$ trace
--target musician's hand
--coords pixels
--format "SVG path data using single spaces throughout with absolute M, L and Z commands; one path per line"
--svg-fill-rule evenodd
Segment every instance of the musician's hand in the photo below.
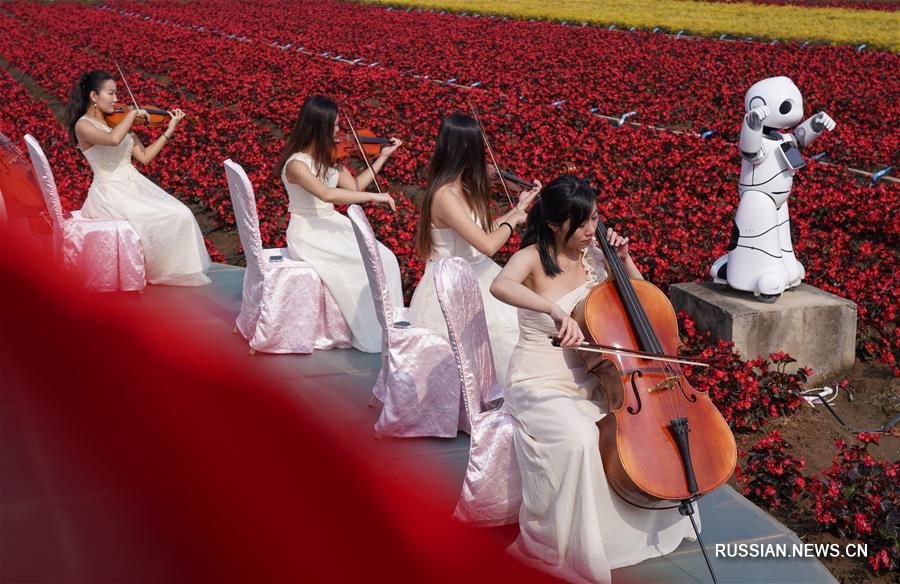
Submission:
M 399 147 L 403 145 L 402 141 L 395 137 L 391 137 L 391 146 L 386 146 L 382 148 L 380 155 L 382 158 L 386 159 L 392 155 Z
M 149 114 L 145 109 L 141 108 L 136 110 L 132 109 L 136 113 L 136 117 L 141 117 L 145 119 L 145 120 L 149 120 Z
M 391 195 L 387 193 L 378 193 L 373 195 L 372 201 L 374 202 L 386 204 L 390 207 L 393 212 L 396 212 L 396 205 L 395 201 Z
M 607 228 L 606 238 L 610 245 L 616 252 L 619 257 L 623 262 L 627 260 L 629 253 L 628 248 L 629 238 L 623 237 L 611 228 Z
M 519 194 L 518 201 L 515 208 L 522 213 L 527 214 L 529 208 L 534 200 L 538 195 L 543 186 L 541 182 L 538 180 L 531 189 L 525 190 Z
M 173 132 L 177 126 L 186 115 L 181 109 L 177 108 L 176 109 L 168 112 L 170 116 L 167 132 Z
M 558 306 L 555 303 L 549 314 L 556 324 L 558 331 L 557 337 L 560 341 L 560 347 L 571 347 L 580 345 L 584 340 L 584 336 L 577 322 L 573 319 Z

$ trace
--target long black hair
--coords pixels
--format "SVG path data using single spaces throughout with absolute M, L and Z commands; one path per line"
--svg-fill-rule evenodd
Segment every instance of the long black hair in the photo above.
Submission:
M 474 213 L 476 220 L 486 232 L 493 229 L 488 184 L 485 149 L 480 127 L 474 119 L 461 113 L 455 113 L 443 119 L 440 126 L 436 146 L 428 166 L 428 175 L 426 192 L 421 206 L 420 219 L 417 231 L 417 251 L 420 257 L 424 259 L 430 256 L 432 243 L 431 230 L 431 209 L 434 196 L 439 188 L 460 178 L 464 199 Z
M 537 202 L 528 213 L 525 231 L 521 244 L 522 248 L 533 244 L 537 246 L 545 274 L 551 278 L 562 272 L 556 260 L 558 252 L 553 230 L 549 229 L 551 225 L 561 226 L 569 219 L 569 228 L 564 237 L 566 242 L 592 215 L 596 206 L 596 192 L 581 179 L 573 175 L 564 175 L 555 179 L 542 188 Z
M 299 151 L 308 149 L 315 166 L 316 175 L 321 178 L 335 163 L 334 125 L 338 115 L 338 105 L 328 97 L 315 95 L 306 99 L 303 104 L 275 169 L 276 176 L 280 177 L 285 165 L 290 157 Z
M 91 91 L 99 92 L 101 86 L 104 82 L 115 79 L 110 73 L 102 70 L 94 70 L 82 74 L 70 92 L 70 96 L 65 113 L 65 124 L 69 131 L 69 135 L 73 142 L 77 144 L 77 137 L 75 131 L 75 126 L 77 122 L 86 112 L 91 102 L 90 95 Z

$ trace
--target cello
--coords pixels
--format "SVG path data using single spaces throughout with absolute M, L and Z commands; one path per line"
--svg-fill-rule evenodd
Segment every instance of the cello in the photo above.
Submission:
M 732 475 L 736 462 L 736 446 L 731 430 L 706 393 L 691 388 L 679 363 L 644 359 L 633 355 L 593 353 L 585 358 L 588 369 L 602 379 L 610 413 L 599 422 L 601 434 L 600 448 L 608 481 L 616 493 L 628 503 L 642 508 L 659 509 L 676 507 L 686 500 L 693 500 L 722 485 Z M 650 282 L 630 279 L 621 260 L 606 241 L 604 224 L 599 220 L 596 237 L 610 268 L 612 278 L 592 290 L 575 308 L 573 317 L 579 324 L 588 343 L 641 351 L 659 356 L 674 355 L 681 344 L 674 310 L 666 296 Z M 691 445 L 691 433 L 696 438 Z
M 622 261 L 608 243 L 604 223 L 598 220 L 596 238 L 606 258 L 612 277 L 592 290 L 572 311 L 585 337 L 585 345 L 606 348 L 594 349 L 578 347 L 588 369 L 602 380 L 609 411 L 598 423 L 600 434 L 599 447 L 607 480 L 614 492 L 627 503 L 644 509 L 666 509 L 676 507 L 691 520 L 714 581 L 715 577 L 693 517 L 693 502 L 726 482 L 734 470 L 737 455 L 734 437 L 725 420 L 706 394 L 690 386 L 680 365 L 684 360 L 674 356 L 681 343 L 674 309 L 663 292 L 647 281 L 630 279 Z

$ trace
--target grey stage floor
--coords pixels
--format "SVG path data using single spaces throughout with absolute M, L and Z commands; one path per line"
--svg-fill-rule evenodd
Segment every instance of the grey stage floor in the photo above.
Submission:
M 181 314 L 179 326 L 190 332 L 225 339 L 223 358 L 239 360 L 277 380 L 282 388 L 302 406 L 326 416 L 330 423 L 351 435 L 373 444 L 377 456 L 404 463 L 412 474 L 420 473 L 433 483 L 435 476 L 445 477 L 434 496 L 445 500 L 449 514 L 457 497 L 467 462 L 468 437 L 462 433 L 454 439 L 374 439 L 372 429 L 378 411 L 367 407 L 380 362 L 379 355 L 362 353 L 352 349 L 315 352 L 311 355 L 249 355 L 246 341 L 230 332 L 240 304 L 243 268 L 215 264 L 211 274 L 214 284 L 199 288 L 149 287 L 143 295 L 132 295 L 134 304 L 154 310 L 172 311 Z M 755 543 L 792 545 L 801 543 L 795 534 L 726 485 L 700 501 L 700 512 L 703 522 L 703 538 L 721 583 L 815 583 L 836 582 L 830 573 L 815 558 L 785 558 L 745 559 L 714 557 L 715 544 Z M 658 582 L 712 582 L 697 543 L 685 541 L 676 551 L 666 556 L 613 571 L 615 583 Z M 494 536 L 511 541 L 517 532 L 513 528 L 491 530 Z M 0 478 L 4 487 L 16 479 L 5 468 Z M 9 445 L 6 434 L 16 427 L 5 422 L 0 428 L 7 428 L 0 438 Z M 11 510 L 4 507 L 2 517 L 9 518 Z M 27 519 L 16 514 L 17 523 Z M 5 520 L 4 531 L 11 525 Z

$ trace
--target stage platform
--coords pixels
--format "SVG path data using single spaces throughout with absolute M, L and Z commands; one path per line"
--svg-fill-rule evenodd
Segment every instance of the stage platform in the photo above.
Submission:
M 212 285 L 192 288 L 149 286 L 144 294 L 127 294 L 127 301 L 151 311 L 178 314 L 178 326 L 187 333 L 223 339 L 220 358 L 246 364 L 273 379 L 299 406 L 317 413 L 343 433 L 374 447 L 375 455 L 407 466 L 412 478 L 422 477 L 423 484 L 434 491 L 434 499 L 446 504 L 448 514 L 452 512 L 467 463 L 468 436 L 460 433 L 455 439 L 375 439 L 372 428 L 378 411 L 367 406 L 380 363 L 380 355 L 348 350 L 319 351 L 309 355 L 249 355 L 246 341 L 231 332 L 241 299 L 243 268 L 217 264 L 211 270 Z M 704 540 L 721 583 L 824 583 L 836 581 L 820 562 L 813 558 L 715 558 L 715 544 L 787 544 L 788 549 L 801 542 L 795 534 L 726 485 L 700 501 Z M 612 572 L 615 583 L 662 582 L 712 582 L 697 543 L 685 542 L 671 554 Z M 28 485 L 29 479 L 18 471 L 35 463 L 27 458 L 41 456 L 21 437 L 27 430 L 13 408 L 1 408 L 0 443 L 5 444 L 0 484 L 4 493 L 53 492 L 47 485 Z M 33 496 L 30 505 L 23 505 L 20 497 L 4 497 L 0 515 L 3 532 L 30 524 L 29 515 L 39 516 L 41 504 L 53 504 Z M 22 538 L 3 537 L 0 543 L 0 557 L 16 558 L 16 575 L 28 577 L 28 555 Z M 516 527 L 492 529 L 490 534 L 507 543 L 516 537 Z M 72 547 L 63 535 L 50 538 L 62 547 Z M 60 550 L 60 556 L 71 557 L 71 550 Z M 25 451 L 8 454 L 18 445 Z

